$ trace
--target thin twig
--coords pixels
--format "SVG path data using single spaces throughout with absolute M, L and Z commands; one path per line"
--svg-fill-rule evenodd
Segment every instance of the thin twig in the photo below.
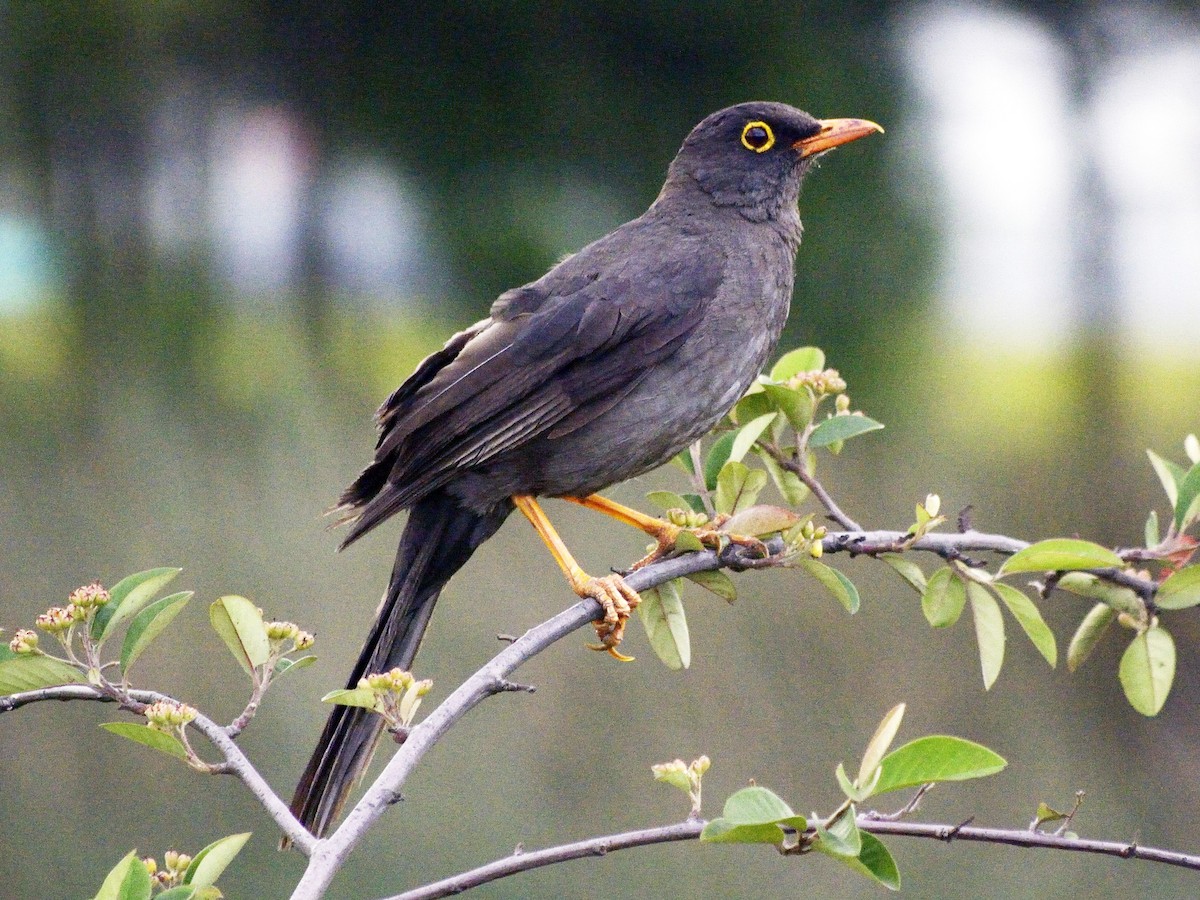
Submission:
M 310 855 L 317 842 L 295 817 L 221 725 L 202 714 L 198 714 L 189 724 L 203 735 L 224 758 L 224 762 L 212 767 L 209 771 L 231 774 L 238 778 L 259 802 L 275 822 L 303 854 Z M 178 705 L 179 701 L 159 692 L 146 690 L 130 690 L 125 693 L 130 702 L 116 698 L 89 684 L 70 684 L 17 693 L 0 698 L 0 713 L 8 712 L 32 703 L 50 700 L 86 700 L 118 703 L 124 708 L 136 713 L 141 712 L 148 705 L 163 701 Z

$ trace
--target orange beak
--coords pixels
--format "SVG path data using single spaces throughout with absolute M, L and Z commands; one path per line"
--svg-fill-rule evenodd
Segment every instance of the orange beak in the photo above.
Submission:
M 821 129 L 817 134 L 794 143 L 793 148 L 799 150 L 801 158 L 806 158 L 877 132 L 882 134 L 885 130 L 879 125 L 868 120 L 847 118 L 820 120 Z

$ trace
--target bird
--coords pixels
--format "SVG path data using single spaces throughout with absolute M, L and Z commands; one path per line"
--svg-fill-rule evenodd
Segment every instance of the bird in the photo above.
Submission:
M 772 353 L 788 318 L 802 229 L 798 206 L 801 181 L 816 159 L 830 149 L 884 129 L 867 119 L 819 119 L 784 103 L 759 101 L 737 104 L 709 115 L 691 130 L 671 163 L 662 189 L 645 213 L 558 262 L 538 280 L 499 295 L 486 318 L 452 336 L 385 400 L 376 413 L 378 437 L 373 459 L 338 499 L 348 546 L 396 513 L 409 511 L 385 595 L 347 684 L 351 689 L 368 673 L 410 669 L 442 588 L 516 508 L 526 515 L 550 549 L 576 593 L 599 600 L 604 616 L 595 623 L 599 645 L 616 656 L 628 614 L 640 598 L 617 573 L 595 578 L 580 569 L 535 498 L 566 498 L 640 528 L 668 547 L 678 527 L 602 498 L 597 491 L 650 471 L 708 432 L 745 392 Z M 337 705 L 331 713 L 290 804 L 299 821 L 318 838 L 328 832 L 374 753 L 384 724 L 381 717 L 361 707 Z

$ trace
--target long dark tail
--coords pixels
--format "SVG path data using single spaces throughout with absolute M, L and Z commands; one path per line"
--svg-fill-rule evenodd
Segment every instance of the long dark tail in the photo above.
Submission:
M 442 588 L 479 545 L 497 530 L 514 507 L 507 501 L 482 515 L 472 512 L 444 493 L 438 491 L 413 505 L 401 538 L 390 582 L 362 651 L 346 683 L 352 689 L 364 675 L 396 668 L 410 669 Z M 383 726 L 381 717 L 360 707 L 334 706 L 291 802 L 292 813 L 314 834 L 321 837 L 336 820 L 351 790 L 369 765 Z

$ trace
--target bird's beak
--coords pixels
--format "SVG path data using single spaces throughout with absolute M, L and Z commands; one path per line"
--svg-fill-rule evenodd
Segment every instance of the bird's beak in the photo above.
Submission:
M 799 150 L 801 158 L 806 158 L 877 132 L 883 133 L 884 129 L 879 125 L 868 120 L 847 118 L 822 120 L 819 122 L 821 129 L 817 134 L 800 140 L 793 144 L 793 148 Z

